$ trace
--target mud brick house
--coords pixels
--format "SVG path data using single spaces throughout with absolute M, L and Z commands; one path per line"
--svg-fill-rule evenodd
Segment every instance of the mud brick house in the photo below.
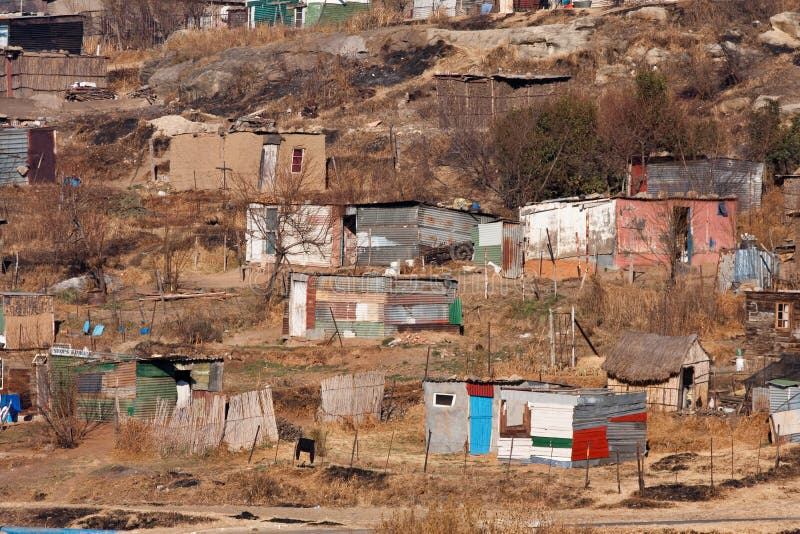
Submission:
M 745 291 L 745 325 L 746 339 L 744 356 L 752 362 L 752 368 L 760 368 L 778 359 L 785 354 L 800 355 L 800 290 L 782 290 L 780 291 Z
M 297 132 L 264 132 L 235 131 L 222 134 L 180 134 L 171 139 L 169 150 L 169 166 L 168 181 L 173 188 L 180 191 L 191 190 L 243 189 L 247 191 L 271 193 L 280 180 L 302 180 L 302 191 L 309 193 L 324 192 L 327 188 L 325 136 L 321 133 Z
M 593 263 L 599 268 L 620 268 L 653 266 L 657 265 L 668 266 L 674 259 L 687 265 L 708 265 L 716 268 L 722 250 L 736 247 L 736 199 L 731 197 L 715 197 L 707 198 L 689 197 L 656 198 L 643 195 L 632 197 L 609 198 L 598 196 L 594 197 L 558 199 L 521 207 L 519 212 L 526 241 L 526 257 L 550 259 L 550 249 L 557 262 Z
M 646 391 L 648 407 L 663 411 L 678 411 L 705 408 L 708 404 L 708 391 L 710 375 L 710 358 L 701 345 L 696 335 L 684 336 L 663 336 L 647 333 L 625 332 L 607 356 L 603 366 L 608 375 L 608 389 L 615 392 Z
M 379 276 L 357 276 L 318 274 L 313 275 L 295 272 L 289 275 L 289 294 L 285 310 L 283 335 L 311 339 L 329 339 L 338 331 L 343 338 L 351 337 L 380 339 L 399 332 L 434 330 L 458 333 L 462 326 L 461 303 L 456 297 L 457 281 L 450 278 L 426 278 Z
M 52 128 L 0 128 L 0 185 L 28 185 L 50 183 L 56 183 L 56 131 Z
M 470 128 L 487 129 L 498 118 L 503 116 L 511 110 L 529 107 L 563 91 L 572 77 L 568 75 L 548 75 L 504 74 L 484 75 L 441 73 L 434 76 L 438 95 L 439 123 L 441 128 Z M 419 11 L 415 3 L 415 18 Z

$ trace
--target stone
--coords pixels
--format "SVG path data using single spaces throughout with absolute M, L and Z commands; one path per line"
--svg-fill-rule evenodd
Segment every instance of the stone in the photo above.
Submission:
M 773 50 L 777 52 L 785 52 L 797 50 L 800 46 L 800 39 L 797 39 L 782 31 L 778 30 L 771 30 L 757 36 L 759 41 Z
M 800 39 L 800 13 L 796 12 L 784 12 L 775 15 L 770 18 L 770 23 L 773 29 L 784 33 L 795 39 Z
M 780 102 L 780 96 L 774 95 L 759 95 L 753 103 L 752 108 L 755 111 L 759 110 L 767 106 L 768 102 L 774 101 L 775 102 Z
M 154 69 L 152 75 L 148 78 L 147 83 L 156 91 L 161 94 L 176 93 L 180 86 L 180 80 L 183 73 L 192 67 L 193 61 L 185 61 L 176 64 Z
M 632 19 L 646 20 L 663 24 L 667 22 L 668 18 L 668 13 L 666 9 L 662 7 L 652 6 L 647 6 L 627 13 L 626 17 Z
M 648 66 L 655 66 L 665 62 L 670 58 L 671 54 L 666 50 L 658 48 L 651 48 L 645 55 L 644 59 Z
M 781 115 L 795 115 L 800 113 L 800 103 L 789 103 L 780 105 L 780 111 Z
M 182 134 L 216 132 L 220 129 L 220 124 L 213 124 L 190 121 L 179 115 L 166 115 L 147 122 L 154 127 L 157 135 L 171 137 Z
M 746 97 L 739 97 L 721 101 L 715 108 L 718 112 L 724 115 L 727 115 L 743 111 L 750 106 L 750 99 Z
M 629 79 L 635 72 L 625 65 L 619 64 L 612 65 L 607 65 L 597 68 L 595 79 L 595 84 L 600 85 L 607 84 L 620 79 Z
M 710 44 L 705 47 L 707 53 L 710 57 L 715 58 L 721 58 L 725 56 L 725 51 L 721 45 L 716 43 L 714 44 Z
M 738 43 L 741 41 L 744 35 L 740 30 L 733 28 L 727 30 L 720 36 L 722 40 Z

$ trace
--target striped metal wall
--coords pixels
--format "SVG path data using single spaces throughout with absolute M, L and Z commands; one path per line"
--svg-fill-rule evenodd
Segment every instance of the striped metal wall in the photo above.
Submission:
M 28 129 L 24 128 L 5 128 L 0 130 L 0 185 L 12 185 L 16 184 L 23 185 L 28 183 L 27 178 L 21 176 L 17 169 L 19 167 L 27 165 L 28 153 Z
M 769 386 L 769 395 L 770 413 L 774 413 L 789 410 L 800 409 L 800 387 L 781 387 L 771 384 Z
M 432 247 L 455 243 L 468 242 L 472 241 L 472 230 L 480 224 L 494 221 L 495 217 L 428 205 L 419 205 L 419 237 L 420 245 Z
M 418 258 L 420 254 L 418 221 L 419 205 L 390 207 L 381 206 L 357 208 L 356 218 L 357 240 L 357 265 L 388 265 L 394 261 L 401 262 L 405 260 Z
M 79 15 L 72 16 L 34 17 L 13 18 L 8 20 L 9 30 L 9 46 L 21 46 L 24 50 L 35 51 L 53 51 L 66 50 L 71 54 L 78 55 L 82 54 L 83 34 L 83 17 Z

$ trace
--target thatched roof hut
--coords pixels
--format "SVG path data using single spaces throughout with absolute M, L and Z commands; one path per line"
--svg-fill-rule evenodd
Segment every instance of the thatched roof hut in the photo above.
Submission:
M 608 374 L 608 387 L 616 391 L 627 391 L 646 390 L 648 394 L 648 404 L 666 410 L 674 410 L 706 406 L 710 360 L 708 355 L 702 347 L 696 335 L 682 336 L 664 336 L 648 333 L 625 332 L 614 347 L 609 353 L 602 367 Z

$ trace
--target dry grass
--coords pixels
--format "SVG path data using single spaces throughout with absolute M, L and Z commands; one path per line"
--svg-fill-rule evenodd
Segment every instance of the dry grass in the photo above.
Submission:
M 229 48 L 252 46 L 262 46 L 296 37 L 305 30 L 283 25 L 272 26 L 265 24 L 252 29 L 244 28 L 222 28 L 207 30 L 186 30 L 174 35 L 168 39 L 164 46 L 166 52 L 175 54 L 175 62 L 211 57 Z
M 769 429 L 765 414 L 727 418 L 712 416 L 682 416 L 649 411 L 648 418 L 648 439 L 653 452 L 681 452 L 709 450 L 711 437 L 719 439 L 715 448 L 723 443 L 729 444 L 732 428 L 735 442 L 753 448 L 767 440 Z
M 402 22 L 404 18 L 401 12 L 381 6 L 377 6 L 365 11 L 361 12 L 350 18 L 345 22 L 344 27 L 345 31 L 353 33 L 391 26 Z
M 151 453 L 155 450 L 155 446 L 150 425 L 143 421 L 131 418 L 127 418 L 119 423 L 119 433 L 116 440 L 115 448 L 120 452 L 131 455 L 142 455 Z

